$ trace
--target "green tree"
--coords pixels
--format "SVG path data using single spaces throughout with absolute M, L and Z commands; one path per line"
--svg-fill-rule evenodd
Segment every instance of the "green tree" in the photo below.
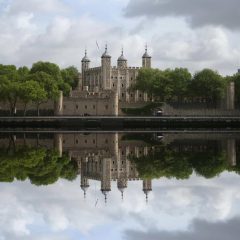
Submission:
M 163 101 L 172 97 L 172 89 L 171 82 L 167 73 L 158 69 L 141 69 L 138 75 L 136 80 L 136 84 L 131 88 L 129 89 L 137 90 L 135 89 L 140 90 L 146 92 L 156 98 L 156 97 Z
M 62 80 L 61 72 L 59 66 L 53 63 L 47 62 L 38 61 L 40 62 L 33 63 L 32 68 L 31 67 L 30 73 L 33 74 L 41 72 L 43 72 L 49 75 L 57 82 L 61 82 Z
M 10 110 L 10 115 L 14 115 L 16 112 L 16 105 L 18 101 L 20 98 L 21 93 L 20 88 L 21 90 L 21 85 L 17 80 L 16 76 L 14 75 L 12 76 L 0 76 L 0 95 L 1 95 L 0 99 L 3 101 L 8 102 Z
M 193 78 L 191 82 L 190 89 L 192 96 L 202 97 L 209 100 L 210 101 L 215 102 L 220 99 L 224 96 L 225 90 L 226 85 L 223 77 L 216 72 L 212 70 L 208 69 L 205 69 L 201 71 L 196 73 Z
M 17 146 L 11 145 L 11 148 L 2 148 L 0 152 L 0 182 L 11 182 L 15 180 L 15 179 L 23 181 L 29 179 L 32 184 L 39 185 L 46 185 L 51 184 L 57 181 L 60 177 L 69 180 L 73 180 L 77 177 L 78 169 L 77 164 L 69 159 L 66 155 L 59 157 L 57 151 L 39 147 L 21 146 Z
M 64 82 L 59 66 L 53 63 L 47 62 L 43 62 L 39 61 L 41 62 L 34 63 L 30 71 L 30 73 L 34 75 L 43 74 L 50 80 L 51 77 L 50 85 L 51 83 L 52 85 L 54 81 L 54 83 L 58 89 L 58 90 L 62 90 L 64 95 L 66 96 L 69 95 L 70 89 L 70 85 L 66 82 Z M 52 94 L 49 99 L 53 99 L 54 97 L 53 91 Z M 44 89 L 48 92 L 46 88 Z M 47 76 L 48 74 L 48 78 Z
M 170 70 L 170 69 L 165 70 L 165 73 L 168 77 L 170 81 L 172 93 L 172 97 L 173 96 L 177 97 L 180 102 L 184 96 L 185 98 L 188 94 L 188 89 L 192 79 L 192 76 L 188 69 L 184 68 L 175 68 L 174 70 Z
M 71 86 L 73 90 L 74 89 L 77 87 L 78 83 L 79 73 L 77 68 L 73 66 L 71 66 L 67 68 L 61 70 L 61 74 L 64 82 Z
M 209 152 L 195 153 L 189 154 L 189 160 L 191 163 L 196 173 L 207 178 L 212 178 L 219 175 L 221 173 L 228 168 L 228 164 L 226 160 L 226 156 L 224 152 L 220 151 L 217 152 L 213 151 L 207 151 Z
M 144 156 L 137 157 L 133 156 L 129 156 L 130 160 L 136 164 L 137 170 L 139 173 L 140 177 L 145 178 L 156 178 L 165 177 L 170 178 L 174 177 L 178 179 L 187 179 L 192 173 L 192 167 L 187 158 L 184 154 L 176 153 L 169 148 L 163 144 L 160 144 L 153 149 L 148 155 Z
M 46 101 L 47 101 L 47 93 L 43 87 L 38 82 L 32 80 L 22 83 L 21 88 L 21 96 L 20 94 L 21 99 L 24 104 L 24 117 L 26 114 L 27 103 L 32 102 L 36 104 L 37 108 L 37 113 L 39 117 L 39 110 L 40 104 Z

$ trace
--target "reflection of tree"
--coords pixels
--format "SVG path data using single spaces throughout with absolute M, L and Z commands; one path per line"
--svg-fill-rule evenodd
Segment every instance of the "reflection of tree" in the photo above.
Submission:
M 228 165 L 225 154 L 222 151 L 218 152 L 212 151 L 208 151 L 210 152 L 193 153 L 188 155 L 189 161 L 190 163 L 191 161 L 192 166 L 196 173 L 207 178 L 212 178 L 218 175 L 222 172 L 227 169 Z
M 69 180 L 73 180 L 77 175 L 77 164 L 74 162 L 69 160 L 68 156 L 59 157 L 57 151 L 53 150 L 49 150 L 45 148 L 35 148 L 27 146 L 22 146 L 20 147 L 14 147 L 14 149 L 0 149 L 0 181 L 5 182 L 11 182 L 15 179 L 20 180 L 25 180 L 29 178 L 31 182 L 36 185 L 44 185 L 51 184 L 57 181 L 61 177 Z
M 206 152 L 186 152 L 176 151 L 165 145 L 161 143 L 161 144 L 155 147 L 148 155 L 139 157 L 131 156 L 130 160 L 134 161 L 137 167 L 140 177 L 147 178 L 156 178 L 165 177 L 169 178 L 174 177 L 178 179 L 186 179 L 190 177 L 193 171 L 194 171 L 198 174 L 207 178 L 211 178 L 218 175 L 228 167 L 228 166 L 224 152 L 220 151 L 207 150 Z

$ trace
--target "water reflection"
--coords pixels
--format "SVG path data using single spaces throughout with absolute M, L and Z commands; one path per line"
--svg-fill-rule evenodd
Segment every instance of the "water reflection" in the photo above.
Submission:
M 201 132 L 193 133 L 184 132 L 174 133 L 167 132 L 154 134 L 142 133 L 97 133 L 93 134 L 73 133 L 26 133 L 0 134 L 0 141 L 0 239 L 23 240 L 47 240 L 51 239 L 66 240 L 125 239 L 129 240 L 142 239 L 163 239 L 173 240 L 188 239 L 209 240 L 214 238 L 235 240 L 239 238 L 240 207 L 239 178 L 240 159 L 239 148 L 240 138 L 238 133 L 205 133 Z M 149 201 L 146 205 L 146 195 Z
M 124 198 L 124 191 L 128 186 L 128 182 L 135 181 L 142 181 L 142 190 L 148 202 L 148 194 L 152 191 L 152 180 L 163 177 L 181 179 L 188 179 L 194 172 L 198 175 L 208 178 L 212 178 L 218 175 L 225 170 L 239 173 L 240 165 L 239 142 L 240 138 L 237 133 L 219 134 L 221 133 L 207 133 L 160 133 L 150 134 L 98 133 L 94 134 L 72 133 L 60 133 L 36 134 L 32 133 L 10 134 L 1 134 L 0 139 L 0 181 L 5 182 L 12 182 L 14 179 L 23 180 L 29 179 L 33 185 L 47 185 L 56 182 L 59 178 L 63 178 L 72 181 L 80 174 L 80 186 L 83 192 L 85 198 L 90 185 L 89 180 L 95 180 L 101 183 L 100 189 L 104 197 L 106 203 L 108 195 L 112 188 L 112 182 L 115 180 L 122 199 Z

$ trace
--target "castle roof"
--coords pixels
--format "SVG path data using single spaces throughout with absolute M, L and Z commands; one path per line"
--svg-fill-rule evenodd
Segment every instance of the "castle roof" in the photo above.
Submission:
M 90 62 L 90 61 L 87 55 L 87 50 L 85 50 L 85 55 L 82 59 L 82 62 Z
M 121 55 L 118 59 L 118 61 L 126 61 L 128 60 L 124 57 L 123 52 L 123 48 L 121 54 Z
M 149 56 L 147 49 L 148 50 L 146 45 L 145 50 L 145 52 L 142 57 L 143 58 L 151 58 L 150 54 Z
M 111 57 L 108 53 L 107 48 L 107 44 L 105 47 L 105 51 L 102 55 L 102 58 L 111 58 Z

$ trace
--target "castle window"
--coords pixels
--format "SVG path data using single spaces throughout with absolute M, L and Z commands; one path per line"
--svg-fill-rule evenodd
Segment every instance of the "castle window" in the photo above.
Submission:
M 130 96 L 133 97 L 133 94 L 131 92 Z
M 76 105 L 76 109 L 78 109 L 78 105 Z
M 113 83 L 113 88 L 115 86 Z
M 105 109 L 108 109 L 108 105 L 105 105 Z
M 124 151 L 122 151 L 122 155 L 124 155 Z
M 93 105 L 93 109 L 95 109 L 95 105 Z
M 77 145 L 78 143 L 78 139 L 77 138 L 75 142 L 76 142 Z
M 122 93 L 122 97 L 124 97 L 124 93 Z
M 122 84 L 122 87 L 124 87 L 124 84 Z
M 140 93 L 139 95 L 140 99 L 142 96 Z
M 122 76 L 119 78 L 122 79 Z
M 85 105 L 85 109 L 87 109 L 87 105 Z
M 85 140 L 85 143 L 87 143 L 87 140 Z
M 95 144 L 95 140 L 93 140 L 93 144 Z
M 117 77 L 114 78 L 117 79 Z

